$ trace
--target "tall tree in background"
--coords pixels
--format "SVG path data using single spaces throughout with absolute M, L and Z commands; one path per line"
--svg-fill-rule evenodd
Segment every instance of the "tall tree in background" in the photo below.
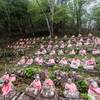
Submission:
M 50 10 L 50 24 L 51 32 L 51 36 L 53 36 L 54 32 L 54 15 L 55 11 L 54 13 L 55 9 L 55 0 L 48 0 L 48 2 Z
M 39 0 L 32 0 L 30 3 L 29 8 L 29 12 L 34 22 L 33 23 L 37 22 L 36 23 L 36 25 L 38 20 L 38 23 L 42 25 L 42 27 L 45 26 L 46 28 L 46 25 L 51 36 L 52 34 L 52 32 L 50 22 L 48 15 L 51 15 L 49 14 L 50 12 L 49 5 L 50 7 L 52 6 L 48 4 L 48 1 L 46 0 L 41 0 L 43 1 Z M 39 26 L 39 25 L 38 24 L 38 26 Z
M 1 24 L 3 24 L 3 25 L 7 25 L 7 29 L 9 34 L 11 34 L 10 4 L 11 5 L 11 0 L 8 1 L 7 0 L 4 0 L 2 1 L 2 0 L 0 1 L 0 12 L 1 12 L 1 20 L 3 20 Z M 3 19 L 2 19 L 3 18 Z
M 81 19 L 84 13 L 82 12 L 84 11 L 83 6 L 86 2 L 86 0 L 73 0 L 73 5 L 74 9 L 73 7 L 74 13 L 75 15 L 73 17 L 75 16 L 75 20 L 77 25 L 78 33 L 80 33 L 81 31 L 82 26 L 81 28 L 82 23 L 82 19 Z
M 93 19 L 96 21 L 97 25 L 96 23 L 97 29 L 99 29 L 100 31 L 100 6 L 96 7 L 95 6 L 95 10 L 94 8 L 92 15 L 93 13 Z
M 99 15 L 100 13 L 100 5 L 99 5 L 96 7 L 93 6 L 93 10 L 92 14 L 90 13 L 88 13 L 88 7 L 91 6 L 91 2 L 92 4 L 95 3 L 91 0 L 0 0 L 0 30 L 3 34 L 3 32 L 9 35 L 19 34 L 30 34 L 34 32 L 39 33 L 43 32 L 44 33 L 48 32 L 51 35 L 49 36 L 53 36 L 55 32 L 60 32 L 65 33 L 70 32 L 68 33 L 77 33 L 77 34 L 81 32 L 81 29 L 85 28 L 82 26 L 86 26 L 88 21 L 92 21 L 92 20 L 96 21 L 96 25 L 94 26 L 98 27 L 95 29 L 99 29 L 100 23 L 99 19 L 100 19 Z M 84 27 L 88 29 L 90 27 Z M 89 24 L 90 26 L 90 23 Z M 70 31 L 71 29 L 71 32 Z
M 15 31 L 17 34 L 17 32 L 20 33 L 25 33 L 25 28 L 26 30 L 28 25 L 29 26 L 28 22 L 29 16 L 29 14 L 27 12 L 27 8 L 28 0 L 23 0 L 25 1 L 21 0 L 3 0 L 3 1 L 1 0 L 0 3 L 0 21 L 2 25 L 3 30 L 8 33 L 11 34 Z

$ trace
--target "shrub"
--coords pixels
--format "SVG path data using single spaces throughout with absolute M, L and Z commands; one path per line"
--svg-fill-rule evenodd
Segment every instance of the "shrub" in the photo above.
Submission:
M 77 83 L 79 90 L 81 93 L 87 93 L 88 89 L 88 85 L 87 85 L 86 81 L 83 80 L 79 80 Z
M 39 68 L 26 68 L 24 72 L 25 72 L 26 77 L 31 78 L 32 78 L 33 75 L 39 72 L 38 69 Z
M 62 72 L 63 71 L 68 72 L 72 70 L 73 69 L 69 67 L 69 65 L 65 66 L 60 68 Z
M 64 56 L 67 58 L 74 58 L 75 56 L 76 55 L 69 54 Z
M 88 93 L 82 93 L 81 96 L 84 100 L 92 100 L 91 96 L 88 95 Z
M 54 73 L 50 71 L 49 73 L 49 77 L 53 80 L 55 79 L 55 77 Z

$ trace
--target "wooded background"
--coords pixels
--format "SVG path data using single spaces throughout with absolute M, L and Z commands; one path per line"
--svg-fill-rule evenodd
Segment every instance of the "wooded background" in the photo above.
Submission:
M 94 31 L 99 32 L 100 28 L 100 0 L 59 0 L 0 0 L 0 34 L 8 36 L 23 35 L 32 35 L 36 34 L 41 35 L 41 36 L 50 34 L 52 36 L 57 33 L 58 35 L 61 34 L 76 34 L 83 32 L 83 33 L 91 31 L 94 32 Z

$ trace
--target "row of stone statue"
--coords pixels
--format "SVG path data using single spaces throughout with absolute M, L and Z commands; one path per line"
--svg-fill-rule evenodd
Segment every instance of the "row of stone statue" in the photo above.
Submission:
M 32 46 L 33 45 L 38 42 L 52 39 L 55 40 L 60 40 L 58 39 L 65 40 L 67 41 L 69 38 L 66 34 L 65 36 L 61 38 L 62 37 L 58 38 L 58 36 L 52 37 L 54 38 L 45 37 L 41 37 L 35 38 L 37 37 L 31 38 L 33 37 L 29 38 L 23 38 L 25 37 L 21 38 L 15 42 L 11 43 L 13 44 L 8 45 L 8 48 L 18 49 L 22 49 L 31 48 Z M 88 38 L 88 40 L 87 40 L 85 44 L 87 45 L 90 43 L 88 42 L 93 40 L 92 44 L 94 41 L 97 46 L 99 44 L 100 46 L 100 38 L 97 38 L 99 37 L 92 35 L 94 34 L 89 33 L 91 34 L 86 35 L 88 36 L 84 36 L 80 34 L 77 36 L 77 37 L 73 35 L 74 36 L 70 37 L 70 40 L 76 40 L 76 41 L 78 44 L 78 46 L 82 45 L 82 42 L 84 42 L 83 39 L 83 37 Z M 90 40 L 89 40 L 90 37 L 92 39 Z
M 61 99 L 58 95 L 58 92 L 56 87 L 55 86 L 54 81 L 49 78 L 48 75 L 46 77 L 44 81 L 42 82 L 41 82 L 39 74 L 37 74 L 35 75 L 35 79 L 33 81 L 26 89 L 24 93 L 18 93 L 15 88 L 13 84 L 14 81 L 16 81 L 16 76 L 13 74 L 6 73 L 6 74 L 1 77 L 0 80 L 0 87 L 1 91 L 0 100 L 80 100 L 80 94 L 76 85 L 72 80 L 71 78 L 68 78 L 67 82 L 64 83 L 63 86 L 64 84 L 64 89 L 61 91 L 63 91 L 63 95 L 65 99 Z M 88 91 L 88 95 L 93 99 L 91 100 L 100 100 L 100 88 L 98 86 L 97 82 L 93 80 L 90 80 L 89 85 Z
M 97 37 L 92 35 L 93 34 L 88 34 L 90 35 L 86 37 L 81 35 L 80 35 L 77 37 L 73 36 L 66 40 L 60 39 L 53 39 L 41 41 L 40 39 L 39 43 L 37 40 L 33 40 L 37 42 L 37 43 L 34 44 L 34 49 L 36 49 L 35 52 L 31 52 L 33 53 L 29 55 L 29 53 L 27 56 L 25 55 L 20 58 L 18 62 L 17 60 L 16 66 L 22 66 L 27 67 L 33 64 L 41 65 L 43 66 L 47 66 L 51 67 L 57 64 L 58 65 L 62 67 L 65 66 L 69 65 L 72 68 L 77 69 L 81 66 L 86 70 L 93 70 L 97 69 L 96 61 L 95 56 L 99 56 L 100 54 L 100 48 L 99 50 L 100 42 L 100 38 Z M 87 57 L 90 55 L 92 55 L 92 57 Z M 91 50 L 89 50 L 89 47 L 91 47 Z M 25 41 L 23 40 L 21 39 L 21 41 Z M 71 58 L 67 57 L 70 56 Z

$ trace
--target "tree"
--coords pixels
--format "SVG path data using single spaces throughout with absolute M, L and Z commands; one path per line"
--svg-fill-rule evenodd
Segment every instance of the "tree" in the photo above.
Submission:
M 5 33 L 9 35 L 20 34 L 25 34 L 29 35 L 34 32 L 34 33 L 41 32 L 46 33 L 46 32 L 50 34 L 50 36 L 53 36 L 55 32 L 59 32 L 59 30 L 61 30 L 60 32 L 64 31 L 65 32 L 70 30 L 74 30 L 72 31 L 77 34 L 81 32 L 81 29 L 86 28 L 88 29 L 90 27 L 84 27 L 85 26 L 88 24 L 88 26 L 89 26 L 91 21 L 93 20 L 96 21 L 96 29 L 99 29 L 100 23 L 99 16 L 100 18 L 100 7 L 99 3 L 97 7 L 93 7 L 93 11 L 92 13 L 88 13 L 88 7 L 94 2 L 91 0 L 1 0 L 0 3 L 0 31 Z
M 73 0 L 73 4 L 74 16 L 72 16 L 76 19 L 73 21 L 75 21 L 77 25 L 78 33 L 82 32 L 81 31 L 81 30 L 82 26 L 81 28 L 82 22 L 82 17 L 84 13 L 83 14 L 84 10 L 83 8 L 84 6 L 85 2 L 86 4 L 86 0 Z
M 98 27 L 96 28 L 100 30 L 100 7 L 96 7 L 93 11 L 93 20 L 95 20 L 97 24 L 96 26 Z
M 15 31 L 20 33 L 24 33 L 24 30 L 28 28 L 27 27 L 29 22 L 28 18 L 29 20 L 29 13 L 28 15 L 27 10 L 28 0 L 23 0 L 25 1 L 21 0 L 2 0 L 4 1 L 0 1 L 0 9 L 1 15 L 1 19 L 0 21 L 3 23 L 1 23 L 4 28 L 4 30 L 10 34 L 11 34 Z

